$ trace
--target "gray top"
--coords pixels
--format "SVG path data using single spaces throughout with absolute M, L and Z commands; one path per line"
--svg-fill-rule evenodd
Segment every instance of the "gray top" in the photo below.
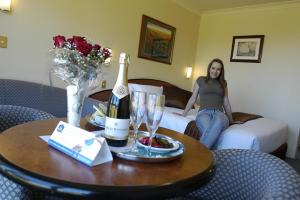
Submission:
M 218 80 L 213 79 L 209 79 L 207 83 L 205 80 L 205 77 L 202 76 L 197 79 L 197 83 L 199 87 L 200 104 L 200 108 L 199 111 L 205 109 L 209 108 L 210 109 L 217 109 L 221 111 L 223 111 L 223 104 L 224 90 Z

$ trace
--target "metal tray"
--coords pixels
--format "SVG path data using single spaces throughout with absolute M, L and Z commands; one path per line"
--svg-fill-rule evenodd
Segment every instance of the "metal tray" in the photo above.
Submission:
M 139 146 L 138 145 L 136 151 L 132 151 L 132 145 L 134 141 L 132 137 L 129 137 L 127 145 L 124 147 L 113 147 L 109 146 L 110 149 L 113 155 L 120 158 L 133 161 L 144 162 L 154 163 L 161 162 L 165 162 L 177 159 L 181 157 L 185 150 L 184 145 L 179 141 L 164 135 L 158 133 L 155 135 L 158 135 L 167 139 L 173 142 L 179 143 L 179 147 L 175 150 L 161 153 L 157 152 L 150 151 L 149 155 L 146 148 Z M 139 131 L 138 133 L 138 137 L 142 137 L 150 135 L 148 134 L 150 133 L 143 131 Z M 101 136 L 102 136 L 104 130 L 100 130 L 102 131 L 96 131 L 95 133 Z M 132 135 L 132 133 L 129 134 Z

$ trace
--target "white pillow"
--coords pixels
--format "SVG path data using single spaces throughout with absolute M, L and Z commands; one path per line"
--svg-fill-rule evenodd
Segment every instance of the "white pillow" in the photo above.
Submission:
M 142 91 L 148 93 L 154 93 L 160 95 L 164 94 L 163 93 L 163 89 L 162 85 L 161 87 L 149 85 L 145 85 L 129 83 L 128 85 L 129 89 L 129 91 L 130 95 L 132 91 Z

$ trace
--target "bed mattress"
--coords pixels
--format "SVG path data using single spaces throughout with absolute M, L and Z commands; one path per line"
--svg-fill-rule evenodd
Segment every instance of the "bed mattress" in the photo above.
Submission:
M 232 148 L 245 149 L 249 149 L 258 150 L 269 153 L 273 151 L 286 142 L 288 134 L 288 129 L 286 124 L 272 119 L 266 118 L 259 118 L 257 119 L 248 121 L 242 124 L 237 124 L 229 126 L 226 130 L 224 130 L 219 139 L 215 148 L 218 149 L 228 149 Z M 189 113 L 185 117 L 174 114 L 174 113 L 180 113 L 184 110 L 170 107 L 165 107 L 165 110 L 161 122 L 160 126 L 166 128 L 176 131 L 180 133 L 184 133 L 186 127 L 190 121 L 195 120 L 197 112 L 196 108 L 189 111 Z
M 260 118 L 253 120 L 251 120 L 243 124 L 239 124 L 233 125 L 227 128 L 221 135 L 218 141 L 216 149 L 227 149 L 231 148 L 246 149 L 251 149 L 258 150 L 269 153 L 275 150 L 281 145 L 287 141 L 288 131 L 287 126 L 285 123 L 266 118 Z

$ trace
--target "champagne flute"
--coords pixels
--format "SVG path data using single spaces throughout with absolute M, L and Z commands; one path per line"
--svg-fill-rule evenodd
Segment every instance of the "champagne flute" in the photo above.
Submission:
M 163 95 L 152 94 L 148 94 L 147 98 L 146 113 L 147 118 L 146 123 L 147 128 L 149 133 L 149 139 L 147 152 L 149 156 L 150 155 L 152 140 L 155 135 L 155 133 L 157 130 L 162 117 L 165 103 L 165 96 Z
M 130 115 L 131 123 L 133 127 L 134 133 L 134 142 L 131 149 L 132 151 L 136 151 L 137 150 L 136 139 L 137 141 L 138 130 L 143 120 L 146 108 L 146 93 L 144 92 L 138 91 L 134 91 L 131 93 L 130 106 Z

